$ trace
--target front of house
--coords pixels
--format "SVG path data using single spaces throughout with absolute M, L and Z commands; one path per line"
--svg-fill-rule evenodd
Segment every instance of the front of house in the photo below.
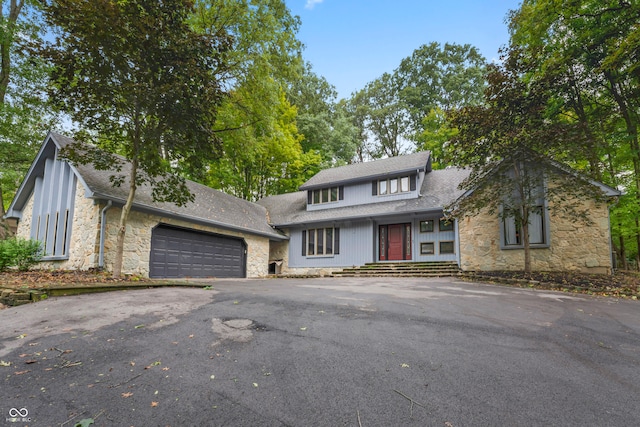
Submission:
M 523 248 L 512 221 L 484 213 L 453 221 L 445 220 L 445 208 L 465 195 L 457 187 L 468 175 L 468 171 L 455 168 L 432 170 L 430 152 L 412 154 L 323 170 L 302 185 L 299 192 L 267 197 L 254 204 L 190 181 L 189 186 L 196 200 L 184 207 L 152 201 L 150 188 L 139 187 L 127 228 L 123 272 L 153 277 L 265 277 L 276 264 L 281 274 L 327 274 L 344 268 L 373 263 L 447 261 L 457 263 L 462 270 L 499 270 L 522 269 Z M 50 132 L 10 207 L 6 216 L 18 220 L 18 236 L 42 241 L 46 252 L 41 267 L 69 269 L 110 268 L 114 262 L 117 225 L 126 196 L 125 187 L 111 187 L 109 171 L 99 171 L 88 165 L 73 166 L 59 157 L 59 151 L 74 140 Z M 608 206 L 584 199 L 592 225 L 585 226 L 576 221 L 550 216 L 548 208 L 532 219 L 530 227 L 533 270 L 569 270 L 609 274 L 612 270 Z M 593 189 L 614 198 L 619 192 L 594 182 Z
M 413 154 L 329 169 L 320 172 L 302 186 L 299 192 L 269 197 L 258 202 L 269 210 L 271 223 L 289 236 L 288 250 L 275 251 L 271 256 L 283 259 L 283 273 L 328 273 L 337 269 L 376 262 L 421 261 L 459 261 L 457 223 L 445 221 L 443 207 L 462 193 L 456 187 L 468 174 L 461 169 L 431 170 L 429 152 Z

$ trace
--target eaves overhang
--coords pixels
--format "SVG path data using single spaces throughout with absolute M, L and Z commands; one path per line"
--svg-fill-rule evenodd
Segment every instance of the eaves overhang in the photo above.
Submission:
M 290 239 L 278 231 L 274 229 L 273 233 L 269 233 L 255 230 L 250 228 L 225 223 L 200 217 L 183 214 L 164 209 L 152 207 L 147 205 L 140 204 L 133 202 L 132 209 L 140 212 L 157 216 L 180 220 L 188 222 L 207 226 L 211 226 L 226 230 L 239 232 L 268 238 L 271 240 L 282 241 Z M 127 200 L 109 195 L 92 192 L 85 197 L 98 201 L 103 200 L 112 202 L 115 207 L 123 207 Z
M 388 172 L 372 174 L 355 178 L 351 178 L 340 180 L 336 180 L 329 183 L 311 184 L 304 184 L 299 187 L 299 190 L 304 191 L 344 185 L 353 184 L 370 181 L 375 179 L 398 176 L 406 174 L 417 173 L 425 171 L 426 167 L 422 166 L 423 167 L 414 167 L 406 169 L 399 169 L 392 172 Z

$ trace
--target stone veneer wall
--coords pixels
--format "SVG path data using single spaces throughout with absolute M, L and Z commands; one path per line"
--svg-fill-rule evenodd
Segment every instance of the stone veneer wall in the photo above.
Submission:
M 289 240 L 283 241 L 271 241 L 269 249 L 269 258 L 270 262 L 275 261 L 281 260 L 280 273 L 285 274 L 288 269 L 289 259 Z M 289 229 L 285 230 L 281 230 L 285 233 L 285 235 L 289 236 Z
M 135 274 L 145 277 L 149 276 L 149 263 L 152 229 L 161 223 L 178 226 L 190 229 L 211 232 L 224 235 L 243 238 L 247 245 L 247 260 L 246 269 L 247 277 L 265 277 L 268 273 L 269 249 L 269 242 L 268 238 L 226 230 L 214 227 L 199 225 L 184 221 L 152 215 L 131 210 L 128 222 L 125 238 L 123 262 L 123 273 L 130 274 Z M 107 223 L 105 241 L 105 268 L 110 270 L 114 261 L 117 236 L 117 230 L 121 212 L 121 208 L 112 208 L 107 211 Z
M 550 222 L 550 244 L 549 248 L 531 249 L 532 271 L 576 271 L 590 273 L 608 274 L 612 272 L 609 219 L 608 207 L 605 203 L 597 204 L 593 201 L 588 201 L 583 203 L 589 212 L 592 224 L 586 225 L 579 221 L 553 215 L 553 211 L 549 212 Z M 524 269 L 524 249 L 500 250 L 500 230 L 501 222 L 497 215 L 480 214 L 473 217 L 466 217 L 459 221 L 460 257 L 461 268 L 465 271 L 518 270 Z
M 145 277 L 149 276 L 149 261 L 152 229 L 160 223 L 170 224 L 187 228 L 243 238 L 247 245 L 247 277 L 265 277 L 268 273 L 269 249 L 269 238 L 210 227 L 197 225 L 184 221 L 160 217 L 133 211 L 130 214 L 126 232 L 123 265 L 123 274 L 135 274 Z M 106 202 L 97 203 L 85 197 L 85 190 L 81 183 L 77 183 L 72 231 L 69 248 L 69 259 L 57 261 L 43 261 L 33 268 L 52 269 L 85 270 L 99 266 L 100 217 L 102 209 L 106 206 Z M 107 211 L 107 220 L 104 263 L 107 270 L 111 270 L 115 256 L 116 236 L 121 209 L 113 207 Z M 30 235 L 33 201 L 33 195 L 25 206 L 22 219 L 18 225 L 17 235 L 28 239 Z
M 85 270 L 93 267 L 97 267 L 98 263 L 99 225 L 100 210 L 98 205 L 94 204 L 93 199 L 86 199 L 84 186 L 78 181 L 76 189 L 72 227 L 68 251 L 70 256 L 67 260 L 43 261 L 33 268 L 46 269 L 52 269 Z M 26 239 L 30 238 L 34 199 L 32 194 L 23 211 L 21 220 L 18 225 L 17 235 Z

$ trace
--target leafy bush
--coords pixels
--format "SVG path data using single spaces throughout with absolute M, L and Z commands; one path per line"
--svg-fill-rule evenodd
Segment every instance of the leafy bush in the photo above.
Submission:
M 4 271 L 9 267 L 16 266 L 19 271 L 27 271 L 43 257 L 43 248 L 41 242 L 18 237 L 0 241 L 0 271 Z
M 11 240 L 0 240 L 0 272 L 5 271 L 9 266 L 13 265 L 13 257 L 9 249 Z

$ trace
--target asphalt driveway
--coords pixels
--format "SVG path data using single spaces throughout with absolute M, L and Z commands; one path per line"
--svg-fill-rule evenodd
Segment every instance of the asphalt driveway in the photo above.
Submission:
M 450 426 L 623 426 L 640 425 L 640 302 L 460 282 L 455 279 L 332 279 L 238 280 L 214 281 L 211 290 L 173 287 L 54 298 L 42 302 L 0 311 L 0 426 L 72 426 L 78 423 L 97 426 Z

